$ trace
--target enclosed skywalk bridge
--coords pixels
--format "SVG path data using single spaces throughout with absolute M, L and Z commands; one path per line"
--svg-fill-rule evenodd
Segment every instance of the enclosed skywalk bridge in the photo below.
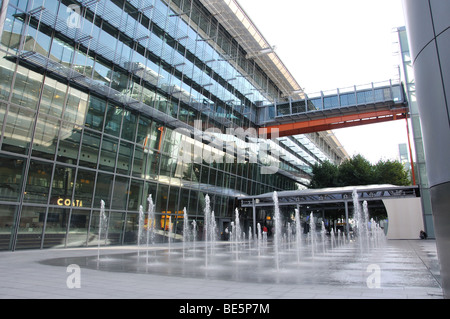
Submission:
M 304 95 L 303 99 L 263 106 L 259 111 L 258 119 L 261 127 L 259 131 L 260 135 L 269 138 L 273 135 L 279 137 L 291 136 L 295 135 L 336 129 L 403 119 L 406 119 L 409 115 L 408 103 L 402 82 L 390 81 L 361 86 L 357 86 L 347 89 L 338 89 L 332 92 L 322 92 L 310 96 Z

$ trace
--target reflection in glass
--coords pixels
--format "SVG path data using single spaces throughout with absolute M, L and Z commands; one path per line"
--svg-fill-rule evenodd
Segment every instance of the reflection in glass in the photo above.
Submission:
M 42 86 L 43 76 L 27 69 L 21 66 L 18 66 L 14 87 L 12 93 L 11 102 L 34 110 L 37 107 L 39 94 Z
M 98 155 L 100 146 L 100 138 L 101 140 L 100 134 L 86 130 L 84 130 L 82 143 L 81 150 L 79 158 L 79 162 L 80 166 L 91 168 L 97 168 Z
M 129 175 L 131 169 L 133 157 L 133 151 L 134 145 L 125 142 L 121 142 L 120 144 L 116 172 L 125 175 Z
M 137 244 L 138 231 L 139 227 L 139 214 L 137 213 L 128 213 L 127 216 L 125 228 L 124 241 L 125 244 Z
M 58 152 L 57 161 L 66 163 L 71 164 L 77 164 L 79 146 L 81 137 L 81 127 L 68 123 L 63 122 L 61 127 L 60 134 L 60 139 L 58 148 Z
M 52 175 L 53 165 L 47 163 L 31 160 L 30 167 L 28 173 L 28 177 L 24 194 L 24 202 L 28 202 L 37 203 L 47 204 L 50 188 L 50 184 Z
M 129 111 L 125 110 L 124 115 L 122 127 L 122 131 L 121 138 L 130 141 L 134 142 L 135 136 L 136 134 L 137 116 L 133 113 Z
M 14 228 L 13 227 L 18 206 L 8 205 L 0 205 L 0 250 L 5 250 L 10 248 L 11 235 Z
M 42 96 L 40 104 L 40 114 L 44 114 L 51 115 L 56 117 L 60 117 L 62 113 L 67 87 L 68 86 L 57 81 L 47 77 L 43 86 Z
M 103 128 L 103 124 L 106 106 L 106 102 L 92 95 L 91 95 L 89 99 L 89 104 L 88 111 L 85 124 L 87 127 L 101 131 Z
M 119 137 L 121 125 L 122 124 L 123 108 L 120 107 L 113 104 L 109 104 L 107 110 L 105 120 L 105 127 L 104 131 L 105 133 Z
M 117 245 L 121 244 L 123 235 L 123 230 L 125 213 L 112 212 L 109 216 L 108 239 L 107 237 L 108 245 Z
M 78 125 L 84 125 L 85 121 L 86 112 L 88 103 L 88 95 L 78 90 L 71 87 L 69 90 L 65 109 L 63 119 L 69 122 L 74 123 Z
M 22 209 L 20 218 L 16 245 L 16 249 L 35 249 L 41 247 L 42 233 L 46 212 L 46 208 L 40 207 L 30 207 L 24 206 Z
M 55 155 L 58 136 L 60 128 L 60 120 L 56 119 L 52 117 L 43 115 L 39 115 L 36 126 L 33 142 L 33 148 L 32 155 L 35 156 L 51 160 L 53 160 Z
M 112 203 L 111 208 L 113 209 L 124 210 L 126 209 L 127 197 L 129 185 L 129 178 L 124 177 L 116 176 L 114 184 L 114 188 L 112 198 Z
M 2 150 L 23 154 L 27 154 L 32 134 L 35 118 L 35 113 L 31 110 L 11 105 L 10 106 L 4 129 L 4 134 L 3 139 Z
M 67 228 L 68 219 L 70 208 L 49 208 L 47 215 L 45 226 L 45 234 L 43 248 L 51 248 L 49 247 L 57 248 L 61 248 L 65 247 L 65 243 Z
M 76 169 L 72 167 L 68 167 L 57 165 L 55 168 L 55 173 L 53 179 L 51 198 L 51 204 L 60 206 L 73 207 L 83 207 L 83 202 L 76 198 L 72 201 L 72 194 L 74 185 L 75 173 Z
M 67 247 L 81 247 L 86 245 L 90 216 L 90 211 L 85 211 L 81 210 L 73 209 L 70 219 L 69 232 L 68 231 L 67 244 L 66 242 Z
M 111 203 L 111 195 L 113 184 L 113 175 L 103 173 L 99 173 L 97 176 L 97 183 L 95 191 L 95 195 L 94 208 L 97 204 L 99 206 L 102 199 L 105 203 L 108 208 Z
M 16 202 L 18 200 L 22 191 L 22 183 L 24 166 L 24 160 L 3 155 L 0 155 L 0 200 Z
M 77 174 L 77 178 L 75 186 L 75 194 L 74 198 L 82 202 L 83 207 L 91 207 L 94 190 L 95 180 L 95 172 L 79 169 Z
M 104 136 L 102 143 L 100 160 L 99 163 L 99 168 L 106 171 L 113 172 L 115 167 L 116 159 L 118 148 L 118 141 L 115 139 Z
M 144 188 L 144 181 L 132 180 L 130 186 L 128 204 L 128 210 L 131 211 L 139 211 L 139 206 L 142 205 L 145 207 L 148 196 L 147 197 L 143 194 Z

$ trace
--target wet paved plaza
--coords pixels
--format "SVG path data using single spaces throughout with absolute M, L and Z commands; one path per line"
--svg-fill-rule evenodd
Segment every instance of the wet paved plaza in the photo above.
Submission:
M 263 247 L 242 243 L 239 248 L 229 243 L 216 243 L 213 247 L 200 244 L 195 247 L 184 248 L 181 244 L 151 246 L 149 251 L 144 247 L 138 250 L 136 246 L 96 248 L 5 252 L 0 252 L 0 298 L 108 298 L 133 299 L 137 298 L 162 299 L 314 299 L 330 298 L 357 299 L 363 298 L 404 299 L 412 298 L 427 299 L 443 299 L 435 242 L 431 240 L 423 241 L 387 241 L 362 253 L 356 241 L 332 247 L 317 245 L 314 250 L 306 243 L 299 250 L 287 247 L 278 253 L 279 262 L 275 263 L 274 249 L 270 244 Z M 79 269 L 79 288 L 69 287 L 72 274 L 70 265 L 77 265 Z

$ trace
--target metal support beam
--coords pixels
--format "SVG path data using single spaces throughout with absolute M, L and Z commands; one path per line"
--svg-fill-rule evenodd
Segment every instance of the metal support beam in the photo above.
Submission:
M 279 137 L 291 136 L 296 135 L 317 132 L 357 126 L 384 122 L 398 120 L 407 118 L 409 115 L 409 109 L 405 107 L 397 108 L 381 111 L 376 111 L 362 112 L 358 114 L 332 116 L 311 120 L 306 120 L 289 123 L 270 126 L 260 129 L 266 131 L 267 138 L 271 138 L 271 132 L 277 130 L 279 131 Z

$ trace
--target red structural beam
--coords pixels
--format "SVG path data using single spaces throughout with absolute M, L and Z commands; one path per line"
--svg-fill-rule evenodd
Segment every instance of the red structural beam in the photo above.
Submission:
M 282 137 L 337 129 L 364 125 L 391 121 L 403 119 L 407 118 L 409 112 L 408 108 L 397 108 L 393 109 L 380 111 L 374 111 L 356 114 L 328 117 L 320 119 L 308 120 L 271 126 L 259 129 L 259 135 L 270 139 L 274 133 L 274 136 Z

